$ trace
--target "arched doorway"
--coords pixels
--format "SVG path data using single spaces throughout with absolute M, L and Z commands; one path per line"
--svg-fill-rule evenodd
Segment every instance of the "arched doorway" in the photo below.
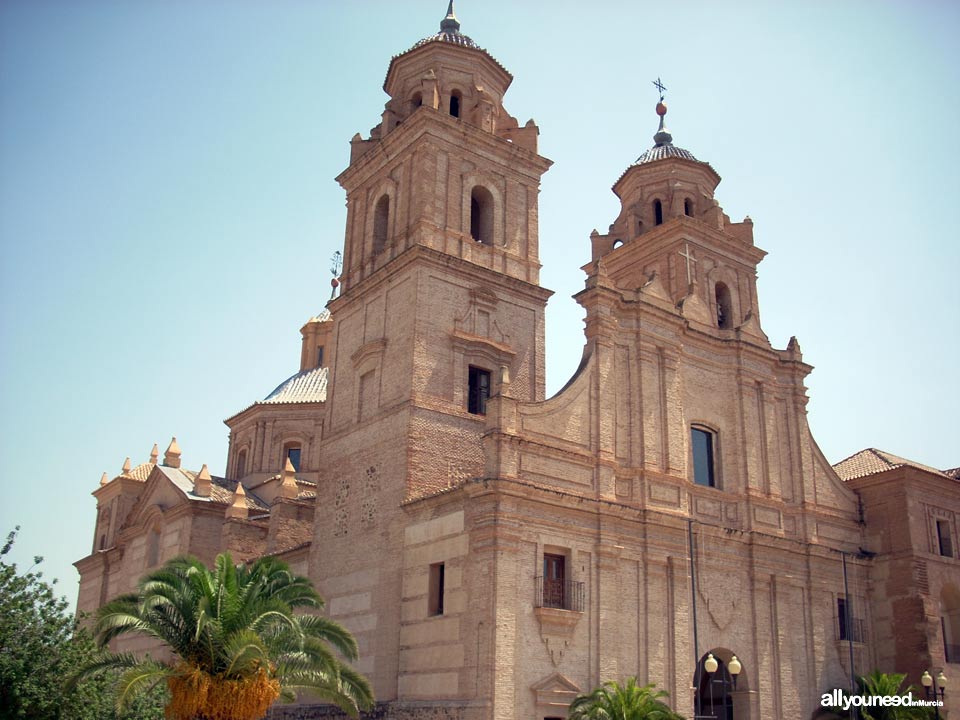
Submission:
M 699 662 L 694 676 L 695 708 L 694 720 L 735 720 L 734 703 L 735 679 L 722 657 L 735 657 L 721 650 L 714 650 L 703 655 Z M 711 672 L 713 662 L 717 663 L 716 668 Z

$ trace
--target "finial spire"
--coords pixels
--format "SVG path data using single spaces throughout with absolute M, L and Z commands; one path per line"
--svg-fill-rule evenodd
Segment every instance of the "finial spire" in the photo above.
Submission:
M 246 504 L 246 494 L 242 484 L 238 482 L 232 498 L 231 504 L 227 506 L 225 513 L 226 519 L 246 519 L 248 516 L 248 510 Z
M 104 471 L 100 480 L 100 486 L 104 486 L 108 484 L 110 480 L 107 473 L 105 472 Z
M 667 112 L 667 107 L 664 101 L 664 95 L 667 89 L 662 83 L 659 76 L 656 81 L 651 82 L 657 89 L 659 93 L 659 101 L 656 107 L 656 111 L 660 118 L 659 128 L 657 132 L 654 136 L 656 146 L 660 146 L 672 144 L 672 136 L 665 126 L 665 116 Z
M 281 473 L 280 497 L 287 499 L 297 499 L 299 491 L 296 481 L 295 473 L 295 469 L 289 456 Z
M 159 456 L 158 444 L 154 443 L 153 447 L 150 453 L 149 460 L 150 464 L 155 465 L 157 464 Z
M 163 465 L 175 468 L 179 468 L 181 463 L 181 451 L 176 439 L 176 437 L 172 437 L 171 441 L 165 452 Z
M 127 474 L 131 471 L 132 467 L 131 460 L 129 456 L 127 456 L 124 462 L 121 470 L 122 474 Z
M 455 33 L 460 31 L 460 24 L 455 14 L 453 0 L 450 0 L 448 6 L 446 17 L 441 21 L 440 28 L 440 32 Z
M 196 478 L 194 490 L 197 496 L 202 497 L 210 497 L 212 488 L 212 478 L 209 472 L 207 464 L 203 464 L 202 468 Z

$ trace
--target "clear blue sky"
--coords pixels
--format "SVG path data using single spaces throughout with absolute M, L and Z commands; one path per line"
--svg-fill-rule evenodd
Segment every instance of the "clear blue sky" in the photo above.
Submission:
M 437 29 L 446 0 L 394 2 L 5 0 L 0 6 L 0 480 L 0 531 L 22 524 L 17 560 L 40 554 L 71 600 L 76 598 L 75 561 L 92 546 L 95 490 L 102 472 L 117 474 L 125 456 L 145 462 L 152 444 L 177 434 L 187 467 L 223 472 L 228 432 L 220 421 L 264 395 L 298 368 L 300 324 L 323 307 L 329 293 L 329 258 L 343 241 L 344 195 L 333 179 L 347 165 L 349 138 L 376 125 L 386 97 L 381 88 L 389 59 Z M 684 3 L 461 1 L 457 8 L 464 30 L 516 76 L 505 105 L 522 123 L 533 116 L 541 128 L 541 153 L 555 161 L 541 188 L 542 283 L 557 292 L 548 309 L 548 390 L 559 389 L 578 364 L 582 342 L 581 312 L 569 297 L 582 288 L 591 228 L 604 229 L 618 214 L 611 184 L 651 143 L 656 128 L 654 78 L 665 80 L 674 142 L 708 162 L 724 177 L 716 196 L 732 218 L 753 217 L 757 244 L 770 253 L 758 268 L 762 325 L 776 348 L 796 334 L 811 365 L 809 417 L 816 438 L 832 463 L 871 445 L 942 468 L 960 465 L 956 418 L 960 348 L 960 238 L 956 217 L 960 185 L 960 4 L 944 0 Z

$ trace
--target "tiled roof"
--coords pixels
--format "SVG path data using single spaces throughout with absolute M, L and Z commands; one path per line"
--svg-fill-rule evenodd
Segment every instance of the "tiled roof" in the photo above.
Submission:
M 658 144 L 644 152 L 635 162 L 634 165 L 638 165 L 652 162 L 668 158 L 678 158 L 695 161 L 699 161 L 692 153 L 685 149 L 669 144 Z
M 952 473 L 957 471 L 943 471 L 873 448 L 867 448 L 832 466 L 838 475 L 845 481 L 870 475 L 892 469 L 907 466 L 945 477 L 956 478 Z
M 315 316 L 311 317 L 307 322 L 323 322 L 327 321 L 331 319 L 331 314 L 328 309 L 323 309 L 320 313 Z
M 949 469 L 943 471 L 944 474 L 956 479 L 960 480 L 960 467 Z
M 233 502 L 233 496 L 239 481 L 212 476 L 210 497 L 197 496 L 194 492 L 194 488 L 197 472 L 160 465 L 159 468 L 167 478 L 177 486 L 191 501 L 204 502 L 212 502 L 227 505 Z M 245 490 L 245 497 L 248 510 L 262 512 L 269 512 L 269 506 L 250 490 Z
M 328 373 L 327 367 L 309 369 L 291 376 L 270 393 L 262 402 L 275 404 L 288 403 L 321 402 L 326 400 Z
M 132 479 L 143 482 L 145 482 L 155 466 L 152 462 L 147 462 L 138 465 L 126 473 L 122 473 L 117 477 L 122 477 Z
M 434 35 L 425 38 L 419 41 L 409 49 L 412 50 L 432 42 L 443 42 L 455 44 L 463 47 L 467 47 L 475 49 L 482 49 L 479 45 L 468 36 L 461 33 L 457 30 L 450 30 L 444 29 Z

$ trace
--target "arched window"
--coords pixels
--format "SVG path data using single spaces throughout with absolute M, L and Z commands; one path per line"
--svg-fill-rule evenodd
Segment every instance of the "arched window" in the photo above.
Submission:
M 388 225 L 390 205 L 390 199 L 388 195 L 384 194 L 378 199 L 374 212 L 373 235 L 373 249 L 374 255 L 382 252 L 386 244 L 388 231 Z
M 421 93 L 417 92 L 413 96 L 411 100 L 411 106 L 413 110 L 415 110 L 420 107 L 421 107 L 422 103 L 422 97 Z
M 470 222 L 470 231 L 472 239 L 487 245 L 493 245 L 494 217 L 494 200 L 492 194 L 484 187 L 479 185 L 474 187 L 471 193 Z
M 684 211 L 685 215 L 693 217 L 693 202 L 688 198 L 684 200 Z
M 618 249 L 618 248 L 623 246 L 624 244 L 623 240 L 621 239 L 615 239 L 612 245 L 613 250 L 614 249 Z
M 461 95 L 459 91 L 453 91 L 450 98 L 449 113 L 452 116 L 456 118 L 460 118 L 461 106 Z
M 242 479 L 246 473 L 246 468 L 247 452 L 245 448 L 238 453 L 237 457 L 236 468 L 234 474 L 236 479 Z
M 159 564 L 160 537 L 160 528 L 155 526 L 149 531 L 147 539 L 146 558 L 146 567 L 151 568 Z
M 715 293 L 717 320 L 718 327 L 722 329 L 728 329 L 732 327 L 733 320 L 732 315 L 731 294 L 727 286 L 721 282 L 717 282 L 715 288 Z
M 693 479 L 695 484 L 710 487 L 717 487 L 716 464 L 716 434 L 708 428 L 693 426 L 691 430 L 691 440 L 693 471 Z
M 663 210 L 661 201 L 658 199 L 654 201 L 654 211 L 655 225 L 659 225 L 663 223 Z

